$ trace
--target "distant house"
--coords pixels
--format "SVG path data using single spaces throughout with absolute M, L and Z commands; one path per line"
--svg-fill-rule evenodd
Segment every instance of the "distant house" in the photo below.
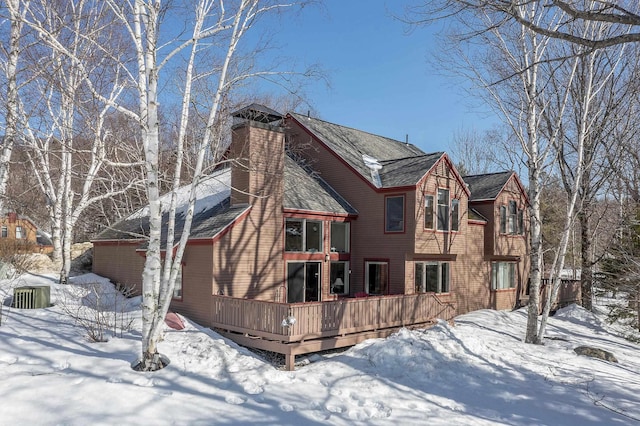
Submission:
M 0 244 L 5 248 L 11 250 L 22 250 L 30 252 L 50 253 L 54 250 L 51 242 L 47 235 L 38 229 L 34 222 L 30 218 L 18 214 L 14 212 L 10 212 L 0 217 Z
M 286 354 L 287 366 L 293 369 L 294 355 L 354 344 L 368 337 L 384 336 L 403 326 L 423 326 L 441 318 L 451 320 L 455 315 L 483 308 L 508 309 L 525 299 L 528 268 L 526 193 L 514 172 L 461 177 L 445 152 L 425 154 L 417 146 L 298 114 L 283 115 L 255 103 L 235 113 L 232 142 L 227 155 L 233 161 L 230 169 L 218 171 L 205 181 L 182 265 L 182 276 L 171 308 L 222 333 L 242 344 Z M 138 212 L 94 239 L 94 272 L 122 283 L 140 285 L 144 260 L 142 246 L 149 224 L 144 212 Z

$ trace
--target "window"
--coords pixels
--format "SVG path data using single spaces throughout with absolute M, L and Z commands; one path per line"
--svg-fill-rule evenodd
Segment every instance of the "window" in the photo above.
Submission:
M 507 221 L 507 217 L 506 207 L 504 206 L 500 206 L 500 233 L 505 234 L 506 232 L 507 227 L 506 225 Z
M 330 269 L 330 294 L 344 295 L 349 293 L 349 262 L 331 262 Z
M 386 207 L 385 212 L 385 232 L 404 232 L 404 195 L 400 196 L 389 196 L 385 198 Z
M 424 229 L 434 229 L 434 210 L 433 212 L 434 204 L 434 199 L 433 195 L 425 195 L 424 221 Z
M 317 252 L 322 251 L 322 222 L 303 219 L 291 219 L 287 218 L 285 222 L 285 251 L 312 252 Z
M 331 245 L 330 247 L 332 252 L 345 253 L 349 253 L 349 223 L 345 222 L 331 222 Z
M 454 199 L 452 200 L 451 201 L 451 230 L 454 231 L 459 231 L 459 201 L 458 199 Z
M 516 201 L 509 201 L 508 207 L 507 228 L 509 234 L 514 234 L 518 233 L 516 228 L 517 226 L 517 217 L 518 213 Z
M 7 238 L 8 236 L 8 227 L 3 225 L 1 229 L 1 237 L 3 238 Z
M 524 211 L 525 210 L 522 209 L 518 210 L 518 215 L 517 219 L 518 227 L 518 234 L 523 235 L 524 233 Z
M 515 288 L 516 280 L 516 263 L 510 262 L 493 262 L 492 265 L 492 289 L 497 290 Z
M 16 239 L 22 239 L 26 237 L 25 233 L 24 232 L 24 228 L 21 226 L 16 226 L 15 235 L 16 233 Z
M 387 294 L 388 276 L 388 262 L 365 262 L 365 293 L 373 295 L 378 295 Z
M 449 190 L 445 189 L 438 189 L 437 210 L 437 229 L 443 231 L 449 231 Z
M 174 286 L 173 294 L 173 298 L 176 298 L 181 299 L 182 297 L 182 265 L 180 265 L 179 268 Z
M 507 205 L 500 206 L 500 234 L 520 235 L 524 234 L 524 213 L 523 209 L 518 209 L 517 201 L 509 201 Z
M 418 293 L 430 292 L 439 293 L 448 293 L 450 288 L 450 282 L 449 263 L 445 262 L 415 262 L 415 275 L 414 279 L 415 283 L 415 291 Z

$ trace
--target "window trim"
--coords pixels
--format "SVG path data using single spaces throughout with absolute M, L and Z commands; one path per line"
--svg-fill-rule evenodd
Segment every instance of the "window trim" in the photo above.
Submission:
M 350 242 L 351 238 L 350 233 L 351 231 L 350 222 L 345 221 L 343 222 L 335 221 L 331 221 L 329 227 L 329 249 L 331 253 L 335 253 L 346 254 L 350 253 Z M 346 248 L 347 249 L 343 252 L 336 250 L 333 239 L 333 225 L 341 225 L 345 227 L 345 241 L 343 242 Z
M 18 239 L 24 239 L 26 238 L 26 234 L 24 226 L 18 225 L 15 227 L 15 238 Z
M 517 200 L 507 200 L 506 203 L 499 205 L 499 235 L 517 236 L 521 236 L 525 234 L 524 227 L 524 208 L 519 208 L 519 204 Z
M 518 276 L 518 263 L 513 261 L 496 261 L 491 263 L 491 290 L 496 291 L 515 290 L 517 286 Z M 509 270 L 508 272 L 510 276 L 509 278 L 510 282 L 508 287 L 503 282 L 499 287 L 497 282 L 498 277 L 502 277 L 500 271 L 495 269 L 500 267 L 500 265 L 509 265 Z
M 400 234 L 405 233 L 406 225 L 406 198 L 405 194 L 395 194 L 391 195 L 385 195 L 384 200 L 384 234 Z M 389 217 L 388 210 L 389 205 L 388 202 L 391 199 L 396 199 L 398 198 L 402 198 L 402 217 L 401 224 L 402 226 L 400 230 L 388 230 L 388 218 Z
M 424 194 L 423 213 L 423 228 L 427 230 L 435 230 L 435 222 L 436 216 L 434 212 L 434 198 L 435 198 L 433 194 L 429 193 L 430 194 Z M 430 220 L 431 225 L 429 228 L 426 223 L 427 219 L 427 200 L 430 200 L 431 208 L 430 214 L 431 222 Z
M 453 232 L 460 232 L 460 198 L 451 198 L 450 203 L 450 230 Z M 455 203 L 455 208 L 453 207 Z M 455 217 L 454 215 L 455 212 Z M 455 223 L 455 228 L 454 226 Z
M 343 261 L 337 260 L 339 261 L 331 261 L 329 268 L 329 291 L 331 295 L 342 296 L 349 294 L 349 261 Z M 332 272 L 332 266 L 336 264 L 344 264 L 344 271 L 343 288 L 343 292 L 339 293 L 333 291 L 334 284 L 331 280 Z
M 451 223 L 451 217 L 450 219 L 451 211 L 451 191 L 447 188 L 438 188 L 437 192 L 436 201 L 436 230 L 442 232 L 446 232 L 450 231 Z M 440 195 L 442 190 L 442 192 L 446 191 L 447 197 L 446 204 L 440 204 Z M 441 217 L 446 218 L 446 222 L 444 226 L 441 226 Z M 440 210 L 441 206 L 447 210 L 443 215 L 440 214 Z
M 451 262 L 441 261 L 414 261 L 414 292 L 419 293 L 450 294 L 451 290 Z M 435 265 L 438 267 L 437 273 L 438 281 L 436 285 L 436 292 L 427 291 L 427 278 L 426 267 Z M 417 277 L 416 271 L 419 265 L 421 265 L 421 282 L 419 285 L 416 281 Z M 443 271 L 446 271 L 446 291 L 443 291 Z
M 0 238 L 8 238 L 8 227 L 6 225 L 2 225 L 0 233 Z
M 284 253 L 322 253 L 324 249 L 324 221 L 304 218 L 292 217 L 284 217 Z M 287 223 L 290 221 L 301 222 L 302 234 L 302 250 L 287 250 Z M 320 228 L 319 230 L 320 240 L 319 238 L 320 247 L 317 249 L 309 250 L 307 247 L 307 223 L 312 222 L 319 224 Z

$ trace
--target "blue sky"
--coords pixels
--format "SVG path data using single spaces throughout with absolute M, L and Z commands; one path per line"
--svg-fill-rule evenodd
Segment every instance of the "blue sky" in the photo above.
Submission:
M 276 41 L 288 50 L 286 54 L 307 63 L 319 63 L 328 73 L 330 88 L 320 81 L 307 88 L 309 101 L 321 119 L 404 141 L 407 133 L 411 142 L 427 152 L 449 150 L 449 144 L 455 131 L 474 129 L 481 131 L 489 128 L 496 120 L 471 108 L 469 100 L 453 79 L 438 74 L 428 62 L 428 57 L 436 52 L 437 42 L 432 28 L 419 28 L 407 34 L 407 25 L 393 18 L 392 14 L 401 15 L 408 1 L 359 0 L 326 0 L 326 8 L 312 7 L 304 10 L 280 30 Z

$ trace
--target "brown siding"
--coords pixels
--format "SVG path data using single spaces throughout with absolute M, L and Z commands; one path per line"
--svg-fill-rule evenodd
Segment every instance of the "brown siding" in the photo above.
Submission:
M 183 257 L 182 276 L 182 298 L 172 300 L 171 309 L 184 315 L 202 325 L 208 326 L 211 321 L 211 305 L 213 264 L 212 245 L 199 245 L 189 244 L 186 249 Z
M 134 286 L 138 295 L 140 293 L 142 281 L 142 274 L 145 258 L 136 251 L 141 242 L 131 242 L 127 241 L 113 242 L 104 242 L 94 241 L 93 254 L 93 272 L 99 275 L 109 278 L 112 282 L 130 286 Z
M 252 205 L 249 215 L 238 222 L 221 238 L 215 243 L 212 254 L 213 262 L 213 294 L 222 294 L 237 297 L 267 300 L 283 300 L 284 269 L 283 256 L 283 217 L 282 206 L 283 194 L 284 134 L 281 130 L 254 123 L 247 123 L 233 129 L 232 155 L 241 155 L 242 165 L 232 167 L 232 186 L 248 189 L 249 194 L 240 194 L 232 189 L 237 201 L 242 199 Z M 235 179 L 239 179 L 237 186 Z
M 311 167 L 346 199 L 359 213 L 357 219 L 351 222 L 351 259 L 350 294 L 364 291 L 364 266 L 366 260 L 382 259 L 389 262 L 389 294 L 403 294 L 405 290 L 405 254 L 413 251 L 414 239 L 413 228 L 414 230 L 415 190 L 399 190 L 377 191 L 356 172 L 322 145 L 312 141 L 310 136 L 295 123 L 291 122 L 292 141 L 295 145 L 295 149 L 300 151 L 309 162 Z M 384 233 L 385 195 L 405 195 L 405 233 Z
M 14 215 L 13 217 L 11 213 L 4 217 L 0 218 L 0 226 L 7 226 L 7 240 L 16 240 L 16 227 L 21 226 L 25 234 L 23 238 L 18 240 L 28 243 L 32 244 L 36 244 L 37 240 L 37 236 L 36 233 L 37 229 L 33 223 L 28 220 L 19 218 Z

